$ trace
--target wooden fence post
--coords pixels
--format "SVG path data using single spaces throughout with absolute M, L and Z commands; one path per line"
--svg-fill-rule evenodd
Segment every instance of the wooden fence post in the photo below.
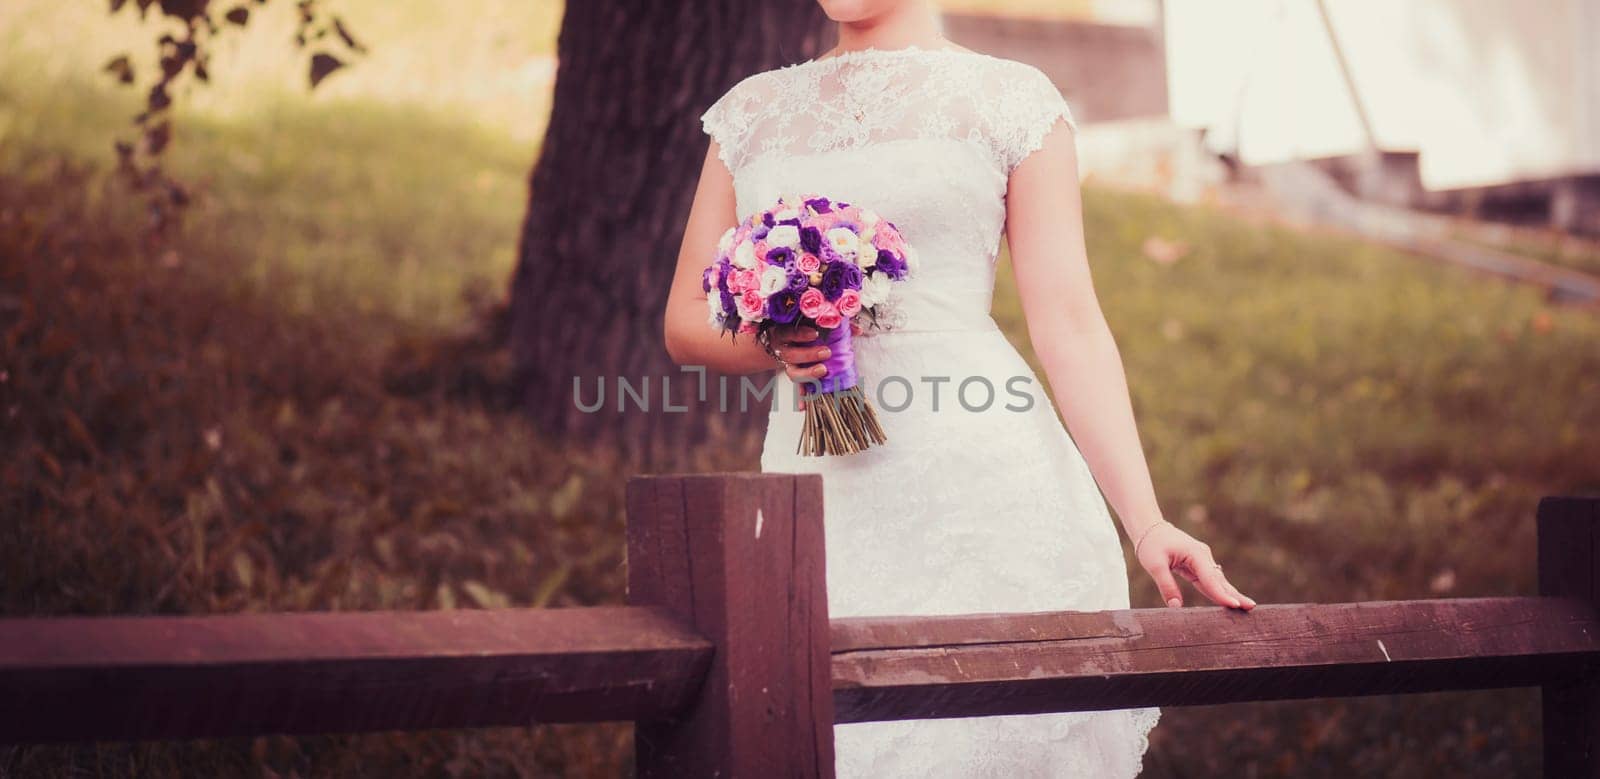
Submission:
M 1600 607 L 1600 504 L 1600 498 L 1549 496 L 1540 499 L 1537 511 L 1537 527 L 1539 595 L 1569 597 Z M 1586 664 L 1587 669 L 1569 682 L 1541 686 L 1544 746 L 1544 776 L 1549 777 L 1600 777 L 1600 672 L 1591 664 Z
M 636 477 L 628 481 L 628 604 L 665 608 L 711 640 L 716 649 L 698 701 L 677 717 L 637 722 L 635 741 L 639 779 L 690 777 L 834 777 L 830 632 L 825 581 L 821 476 L 743 473 Z

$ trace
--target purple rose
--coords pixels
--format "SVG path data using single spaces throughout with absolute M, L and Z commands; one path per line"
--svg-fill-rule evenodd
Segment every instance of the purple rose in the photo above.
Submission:
M 720 271 L 717 283 L 717 289 L 724 295 L 731 299 L 731 294 L 728 285 L 728 278 L 733 269 L 731 261 L 724 257 L 719 264 Z
M 760 240 L 766 237 L 770 230 L 770 226 L 764 225 L 759 225 L 752 229 L 749 237 L 753 240 Z
M 737 305 L 733 294 L 725 289 L 720 292 L 722 308 L 730 321 L 738 319 Z
M 899 280 L 904 278 L 906 274 L 906 266 L 902 257 L 887 249 L 879 249 L 874 268 L 884 273 L 891 279 Z
M 803 292 L 805 288 L 809 285 L 809 279 L 807 275 L 791 267 L 788 272 L 788 283 L 786 288 L 797 293 Z
M 808 199 L 804 201 L 806 206 L 810 207 L 818 213 L 827 213 L 831 212 L 830 202 L 828 198 L 824 197 L 817 197 L 819 198 Z
M 784 225 L 792 225 L 798 227 L 801 225 L 801 219 L 798 217 L 792 217 L 790 218 L 778 221 L 777 224 Z
M 765 260 L 770 264 L 778 265 L 788 269 L 793 269 L 795 257 L 794 249 L 787 247 L 774 247 L 767 252 Z
M 774 215 L 771 211 L 763 212 L 761 222 L 768 228 L 775 226 L 776 222 Z
M 702 285 L 703 291 L 709 294 L 712 285 L 711 282 L 711 276 L 716 266 L 708 266 L 703 270 L 702 279 Z
M 818 285 L 825 298 L 830 301 L 836 300 L 847 289 L 861 289 L 861 270 L 853 264 L 838 261 L 827 266 Z
M 776 293 L 769 298 L 767 304 L 767 315 L 771 320 L 780 324 L 790 324 L 797 320 L 800 314 L 799 301 L 799 293 L 789 289 L 785 289 Z
M 823 244 L 821 232 L 815 226 L 807 226 L 800 229 L 800 240 L 802 249 L 807 252 L 814 254 L 820 254 Z
M 860 268 L 856 265 L 852 263 L 840 263 L 842 273 L 844 281 L 844 287 L 847 289 L 861 289 L 863 278 L 863 274 Z

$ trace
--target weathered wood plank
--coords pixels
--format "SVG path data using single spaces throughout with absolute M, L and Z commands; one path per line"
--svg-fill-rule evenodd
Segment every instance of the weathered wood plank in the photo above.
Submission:
M 1542 498 L 1537 510 L 1539 591 L 1541 595 L 1570 598 L 1593 605 L 1600 605 L 1600 508 L 1600 498 L 1550 497 Z M 1600 670 L 1591 665 L 1580 675 L 1541 686 L 1545 773 L 1546 777 L 1600 777 L 1600 699 Z
M 629 481 L 629 601 L 634 604 L 659 606 L 678 616 L 712 640 L 716 648 L 700 701 L 680 716 L 638 722 L 636 730 L 637 765 L 640 778 L 692 776 L 833 777 L 833 722 L 820 477 L 767 474 L 719 474 L 636 478 Z
M 1247 613 L 1218 607 L 924 617 L 849 618 L 833 620 L 833 667 L 836 713 L 839 722 L 1029 713 L 1520 686 L 1571 678 L 1600 651 L 1600 620 L 1593 606 L 1575 599 L 1512 597 L 1327 604 L 1264 604 Z
M 0 742 L 174 739 L 282 733 L 321 733 L 517 725 L 544 722 L 620 720 L 664 715 L 688 705 L 704 677 L 713 650 L 710 642 L 657 608 L 615 607 L 415 612 L 397 611 L 171 616 L 0 619 Z

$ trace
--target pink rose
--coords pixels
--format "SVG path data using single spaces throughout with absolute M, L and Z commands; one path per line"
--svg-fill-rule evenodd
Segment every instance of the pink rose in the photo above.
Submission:
M 821 260 L 814 254 L 807 252 L 803 252 L 796 262 L 797 268 L 800 272 L 809 275 L 820 270 Z
M 757 289 L 745 289 L 737 299 L 737 307 L 742 318 L 747 320 L 757 318 L 764 313 L 765 301 Z
M 847 289 L 842 291 L 836 302 L 838 312 L 845 317 L 854 317 L 861 311 L 861 296 L 858 290 Z
M 735 270 L 732 275 L 729 284 L 730 291 L 736 294 L 759 288 L 759 276 L 752 270 Z
M 827 302 L 823 294 L 816 287 L 807 287 L 801 295 L 799 301 L 800 312 L 803 316 L 814 318 L 820 313 Z
M 821 309 L 814 318 L 818 326 L 825 328 L 833 328 L 838 326 L 842 323 L 843 318 L 834 303 L 824 302 Z
M 899 255 L 904 255 L 905 249 L 903 238 L 896 230 L 881 226 L 874 231 L 873 244 L 877 249 L 887 249 Z
M 757 240 L 754 244 L 754 254 L 759 262 L 765 263 L 769 249 L 768 245 L 763 238 L 762 240 Z

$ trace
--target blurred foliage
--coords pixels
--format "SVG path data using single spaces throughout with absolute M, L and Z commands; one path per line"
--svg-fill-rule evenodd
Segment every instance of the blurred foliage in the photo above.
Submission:
M 143 213 L 122 194 L 104 138 L 139 105 L 95 80 L 34 80 L 0 57 L 0 611 L 0 615 L 575 606 L 622 600 L 622 484 L 603 453 L 552 449 L 513 411 L 503 389 L 508 363 L 498 338 L 533 149 L 466 113 L 338 92 L 313 102 L 270 96 L 227 111 L 192 110 L 168 164 L 196 188 L 195 212 L 166 248 L 152 251 L 140 241 Z M 1169 517 L 1212 543 L 1243 590 L 1266 603 L 1534 593 L 1533 508 L 1539 495 L 1600 489 L 1600 324 L 1592 314 L 1548 306 L 1531 290 L 1395 254 L 1336 234 L 1301 233 L 1226 213 L 1089 187 L 1085 215 L 1097 290 L 1119 341 L 1156 484 Z M 1538 771 L 1537 694 L 1508 691 L 1168 709 L 1154 734 L 1147 776 L 1508 776 Z M 615 724 L 352 736 L 0 748 L 0 776 L 620 776 L 630 772 L 631 727 Z M 1002 273 L 995 314 L 1026 350 L 1025 329 L 1009 273 Z M 1135 603 L 1155 604 L 1154 585 L 1135 575 Z M 707 459 L 705 468 L 750 466 Z
M 167 22 L 153 31 L 157 67 L 153 79 L 142 79 L 128 52 L 114 55 L 102 68 L 115 82 L 128 87 L 143 87 L 148 81 L 143 110 L 132 119 L 139 135 L 136 141 L 119 140 L 114 143 L 119 169 L 135 191 L 144 195 L 148 218 L 147 240 L 158 241 L 165 237 L 190 201 L 187 187 L 164 168 L 162 161 L 173 137 L 172 110 L 177 87 L 186 80 L 205 85 L 211 80 L 211 56 L 219 38 L 249 24 L 254 9 L 267 4 L 270 0 L 239 0 L 228 5 L 197 0 L 109 0 L 109 11 L 113 16 L 126 8 L 145 21 L 153 10 Z M 345 64 L 339 55 L 361 54 L 366 52 L 339 15 L 326 12 L 317 0 L 295 0 L 297 27 L 292 41 L 297 49 L 316 48 L 308 55 L 308 83 L 312 89 Z
M 173 165 L 201 184 L 195 217 L 169 248 L 149 254 L 140 241 L 140 209 L 123 195 L 96 127 L 114 121 L 125 97 L 83 86 L 28 95 L 0 88 L 0 390 L 0 436 L 6 443 L 0 483 L 0 614 L 151 613 L 581 605 L 620 601 L 622 587 L 621 493 L 606 463 L 544 446 L 496 390 L 509 364 L 492 338 L 502 305 L 495 292 L 509 271 L 531 151 L 440 117 L 376 105 L 348 104 L 313 110 L 281 105 L 239 124 L 185 118 L 193 143 L 175 151 Z M 549 775 L 617 776 L 632 747 L 626 725 L 0 750 L 0 775 Z

